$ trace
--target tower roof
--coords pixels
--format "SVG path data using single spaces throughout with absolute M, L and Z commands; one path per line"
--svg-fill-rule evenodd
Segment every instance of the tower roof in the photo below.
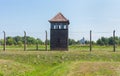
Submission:
M 48 21 L 51 22 L 68 22 L 69 24 L 69 20 L 62 15 L 62 13 L 58 13 L 57 15 L 50 20 Z

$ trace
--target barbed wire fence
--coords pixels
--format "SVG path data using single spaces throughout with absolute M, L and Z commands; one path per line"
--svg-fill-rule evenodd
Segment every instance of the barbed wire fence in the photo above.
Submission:
M 88 30 L 90 31 L 78 32 L 71 32 L 70 30 L 69 34 L 69 38 L 74 38 L 72 39 L 77 38 L 77 40 L 79 40 L 83 38 L 83 36 L 86 40 L 90 41 L 89 45 L 89 49 L 86 49 L 91 52 L 94 50 L 96 50 L 93 46 L 92 41 L 96 41 L 98 38 L 105 37 L 113 37 L 114 41 L 113 43 L 115 43 L 111 46 L 113 46 L 113 49 L 110 51 L 116 52 L 114 51 L 119 50 L 117 47 L 116 43 L 115 42 L 115 37 L 118 36 L 119 38 L 120 35 L 117 31 L 113 30 L 114 31 L 102 32 L 98 32 L 97 30 L 97 32 L 93 30 Z M 44 50 L 48 50 L 49 47 L 48 46 L 47 40 L 51 39 L 49 38 L 50 36 L 50 32 L 48 31 L 44 31 L 44 33 L 36 32 L 29 32 L 25 31 L 19 32 L 10 32 L 2 31 L 1 33 L 2 37 L 4 40 L 3 48 L 4 52 L 7 48 L 9 49 L 6 45 L 6 37 L 8 36 L 12 36 L 10 35 L 14 36 L 18 35 L 19 36 L 23 36 L 24 38 L 24 47 L 20 47 L 23 48 L 24 51 L 29 50 L 27 46 L 26 36 L 31 36 L 36 37 L 36 36 L 40 38 L 44 38 L 43 39 L 45 42 L 44 46 Z M 34 50 L 37 49 L 35 50 L 37 50 L 41 49 L 37 47 L 40 45 L 36 44 L 34 48 L 35 48 L 35 49 L 32 50 Z M 102 48 L 98 49 L 101 50 L 102 50 Z M 109 50 L 108 48 L 107 50 Z
M 50 37 L 46 37 L 50 34 L 47 34 L 47 31 L 44 31 L 44 35 L 43 32 L 41 35 L 41 32 L 29 32 L 25 31 L 19 32 L 10 32 L 2 31 L 1 33 L 0 31 L 0 36 L 1 34 L 0 39 L 4 40 L 3 41 L 3 45 L 2 43 L 0 43 L 1 47 L 0 50 L 6 51 L 7 50 L 12 50 L 10 49 L 14 50 L 25 50 L 23 51 L 32 50 L 47 50 L 48 46 L 47 40 L 50 40 L 48 38 Z M 11 48 L 12 46 L 6 44 L 7 40 L 6 38 L 9 37 L 15 37 L 18 36 L 25 38 L 23 39 L 24 43 L 23 46 L 18 47 L 18 45 L 17 47 L 15 44 L 14 49 Z M 43 43 L 41 48 L 38 47 L 41 46 L 39 43 L 38 45 L 36 41 L 36 45 L 32 45 L 32 47 L 30 47 L 27 43 L 27 39 L 28 35 L 30 37 L 34 37 L 35 39 L 39 39 L 44 38 L 41 40 L 45 43 L 44 44 Z
M 107 50 L 115 52 L 120 50 L 119 45 L 117 45 L 115 41 L 116 41 L 116 38 L 114 37 L 120 37 L 120 36 L 119 32 L 115 31 L 116 30 L 106 32 L 102 32 L 96 31 L 98 32 L 92 30 L 85 32 L 73 32 L 69 34 L 73 36 L 76 37 L 81 37 L 78 39 L 82 39 L 83 37 L 90 42 L 89 45 L 89 51 L 91 52 L 92 51 L 99 50 L 103 50 L 103 51 Z M 99 46 L 102 48 L 98 48 L 94 47 L 93 43 L 92 42 L 92 41 L 96 41 L 95 42 L 102 37 L 107 38 L 113 37 L 113 45 L 108 45 L 107 44 L 108 48 L 104 48 L 107 46 Z M 76 36 L 74 36 L 74 35 L 75 35 Z

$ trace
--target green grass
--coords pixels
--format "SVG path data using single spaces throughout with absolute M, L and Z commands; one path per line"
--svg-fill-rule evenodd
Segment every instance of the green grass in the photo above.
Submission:
M 89 45 L 73 45 L 69 46 L 69 48 L 70 52 L 71 50 L 78 51 L 83 51 L 81 52 L 85 51 L 83 52 L 88 52 L 90 48 L 89 49 Z M 92 47 L 92 51 L 108 51 L 109 52 L 113 51 L 113 46 L 103 46 L 93 45 Z M 14 51 L 20 51 L 24 50 L 24 46 L 23 45 L 21 46 L 15 45 L 17 46 L 11 45 L 13 46 L 6 46 L 6 50 L 11 51 L 11 50 Z M 27 51 L 36 51 L 36 45 L 27 45 Z M 38 51 L 45 51 L 45 45 L 39 45 L 38 47 Z M 120 46 L 116 46 L 116 51 L 120 51 Z M 0 51 L 2 51 L 3 50 L 3 46 L 0 46 Z M 50 46 L 48 44 L 48 50 L 50 50 Z
M 120 65 L 119 67 L 120 63 L 110 62 L 73 62 L 72 67 L 67 76 L 119 76 L 120 74 Z
M 5 60 L 1 59 L 0 62 L 0 69 L 1 75 L 6 76 L 18 76 L 16 75 L 20 76 L 24 76 L 26 72 L 29 72 L 33 70 L 32 66 L 30 66 L 16 62 L 8 60 Z
M 113 46 L 101 46 L 93 45 L 92 47 L 92 51 L 106 51 L 110 52 L 113 51 Z M 83 51 L 87 51 L 88 52 L 90 48 L 89 49 L 89 45 L 75 45 L 77 46 L 72 45 L 74 46 L 69 46 L 70 50 Z M 120 51 L 120 46 L 116 46 L 116 51 Z
M 70 47 L 69 51 L 31 51 L 25 51 L 18 49 L 11 47 L 12 48 L 11 50 L 3 51 L 1 49 L 0 54 L 0 76 L 120 76 L 120 52 L 118 48 L 117 52 L 112 52 L 110 47 L 113 47 L 111 46 L 107 47 L 103 46 L 104 47 L 100 48 L 100 46 L 94 46 L 94 50 L 91 52 L 89 52 L 89 47 L 87 46 L 81 46 L 83 47 L 77 46 L 70 46 Z M 107 50 L 99 50 L 101 49 L 105 49 Z
M 24 45 L 20 46 L 19 45 L 13 46 L 15 45 L 8 46 L 7 44 L 6 49 L 6 50 L 11 51 L 11 50 L 14 51 L 19 51 L 24 50 Z M 36 45 L 27 45 L 27 50 L 30 51 L 35 51 L 36 49 Z M 38 51 L 44 51 L 45 49 L 45 45 L 39 45 L 38 47 Z M 0 51 L 4 50 L 3 49 L 3 46 L 0 46 Z M 48 46 L 48 51 L 50 48 L 48 44 Z

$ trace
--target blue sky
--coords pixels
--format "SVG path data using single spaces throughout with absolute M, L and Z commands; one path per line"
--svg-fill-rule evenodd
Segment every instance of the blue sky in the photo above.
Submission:
M 45 38 L 45 30 L 47 30 L 49 36 L 50 30 L 50 25 L 48 21 L 49 20 L 53 17 L 59 12 L 61 12 L 64 16 L 70 20 L 69 31 L 69 37 L 74 39 L 77 40 L 83 38 L 81 37 L 85 37 L 85 39 L 89 39 L 89 31 L 92 30 L 93 32 L 93 40 L 97 40 L 99 37 L 103 36 L 107 37 L 112 36 L 112 31 L 115 30 L 116 30 L 116 35 L 119 36 L 120 36 L 120 0 L 0 0 L 0 38 L 4 37 L 3 36 L 3 30 L 6 31 L 7 36 L 17 36 L 15 35 L 23 36 L 24 32 L 23 34 L 24 29 L 27 33 L 27 35 L 32 36 L 37 38 L 41 38 L 43 41 Z

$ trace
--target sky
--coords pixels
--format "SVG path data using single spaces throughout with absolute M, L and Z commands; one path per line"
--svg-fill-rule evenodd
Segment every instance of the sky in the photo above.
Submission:
M 92 34 L 93 40 L 96 40 L 102 36 L 107 37 L 113 36 L 112 35 L 113 30 L 116 30 L 116 35 L 120 37 L 120 0 L 0 0 L 0 38 L 3 38 L 3 31 L 5 31 L 7 36 L 24 36 L 24 31 L 26 31 L 28 36 L 33 36 L 31 37 L 39 38 L 43 40 L 45 40 L 45 30 L 47 30 L 48 34 L 48 39 L 50 39 L 49 34 L 50 36 L 50 23 L 47 21 L 54 17 L 57 13 L 61 12 L 70 22 L 69 29 L 69 38 L 76 39 L 74 40 L 79 40 L 85 37 L 85 39 L 89 40 L 89 34 L 90 30 L 92 30 Z

